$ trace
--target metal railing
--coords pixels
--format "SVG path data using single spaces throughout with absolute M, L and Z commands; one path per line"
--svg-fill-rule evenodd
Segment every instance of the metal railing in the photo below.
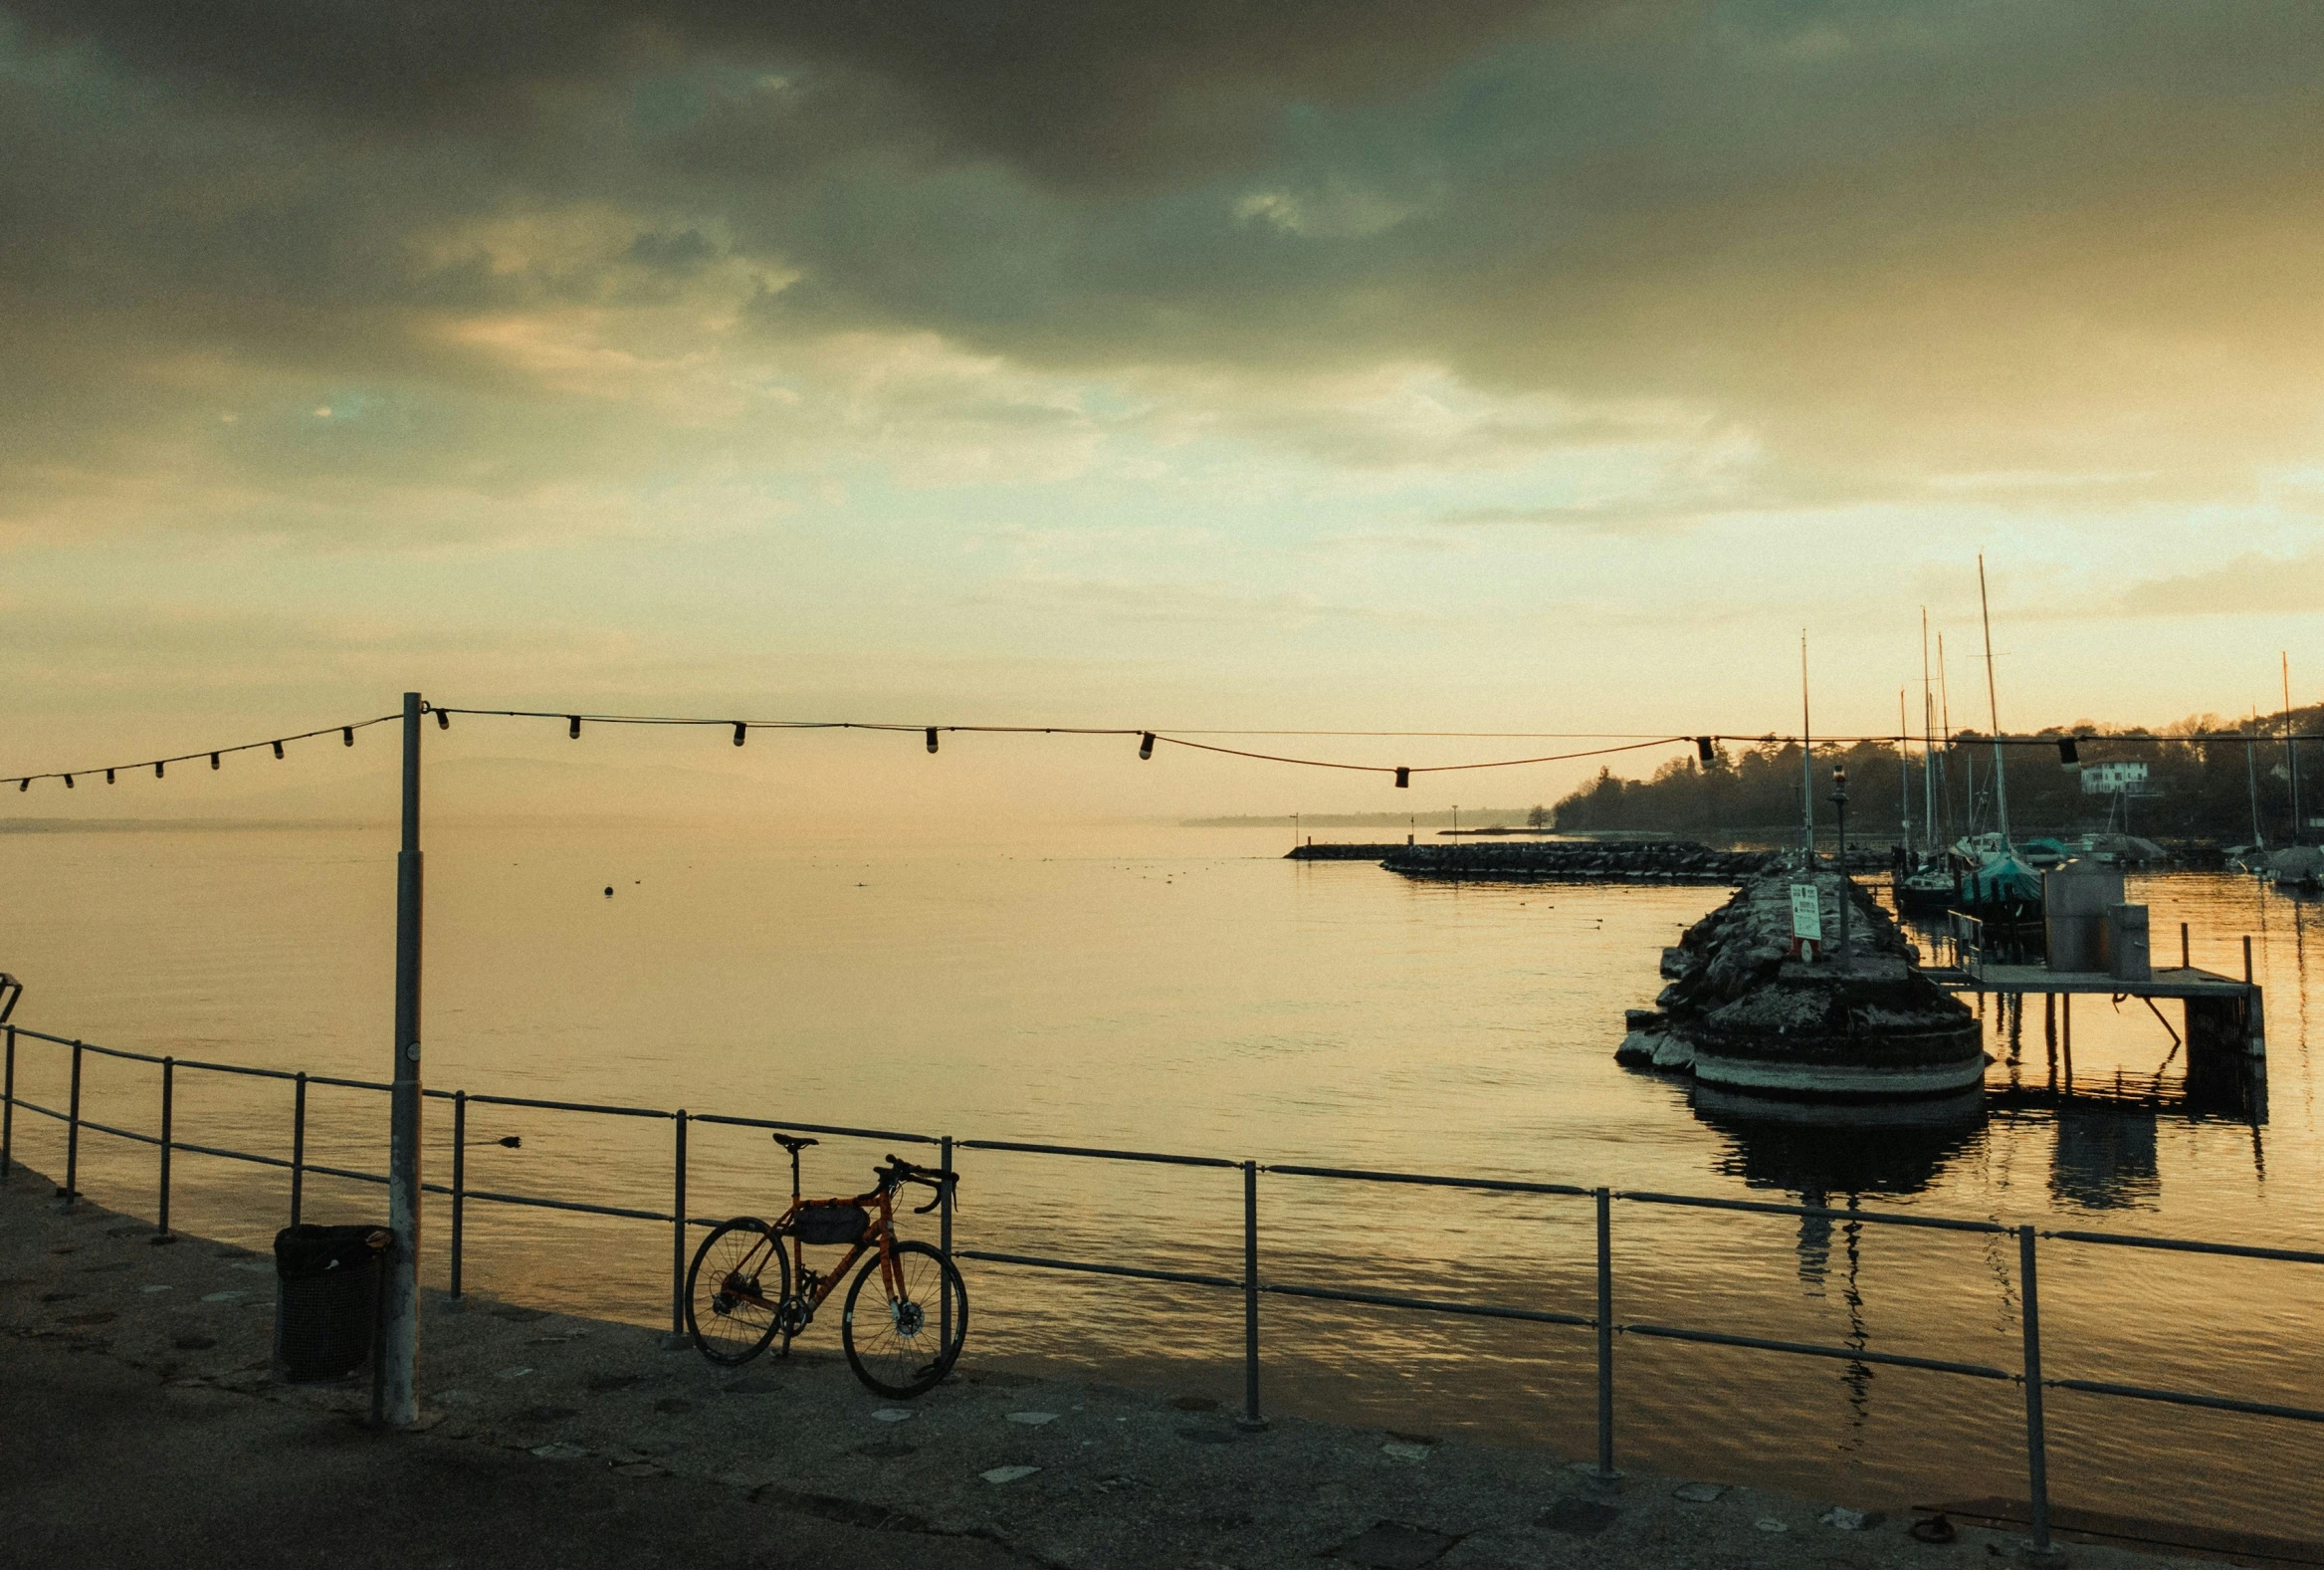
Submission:
M 942 1197 L 940 1244 L 957 1257 L 992 1264 L 1235 1291 L 1243 1296 L 1244 1425 L 1261 1427 L 1261 1300 L 1269 1296 L 1591 1330 L 1595 1341 L 1597 1474 L 1614 1478 L 1614 1372 L 1617 1335 L 1912 1369 L 2016 1385 L 2022 1392 L 2032 1546 L 2050 1551 L 2044 1391 L 2057 1390 L 2324 1425 L 2324 1411 L 2224 1396 L 2043 1374 L 2038 1286 L 2038 1240 L 2324 1265 L 2324 1252 L 2005 1224 L 1998 1221 L 1898 1214 L 1516 1180 L 1304 1165 L 1004 1140 L 979 1140 L 805 1122 L 430 1089 L 426 1096 L 453 1104 L 453 1181 L 423 1188 L 450 1200 L 449 1290 L 463 1294 L 464 1209 L 472 1201 L 663 1224 L 672 1228 L 671 1334 L 684 1335 L 688 1229 L 725 1220 L 687 1216 L 687 1131 L 692 1122 L 934 1146 L 948 1169 L 958 1151 L 974 1151 L 1238 1171 L 1242 1179 L 1242 1273 L 1238 1276 L 954 1246 L 951 1190 Z M 1616 1318 L 1612 1261 L 1612 1205 L 1685 1208 L 2015 1237 L 2019 1258 L 2021 1353 L 2015 1368 Z M 1592 1313 L 1413 1296 L 1260 1277 L 1260 1175 L 1279 1178 L 1372 1185 L 1401 1185 L 1591 1201 L 1595 1226 L 1595 1299 Z M 168 1238 L 174 1151 L 290 1170 L 290 1222 L 301 1220 L 306 1173 L 384 1185 L 385 1175 L 322 1165 L 306 1160 L 307 1089 L 313 1084 L 388 1093 L 386 1083 L 133 1052 L 6 1024 L 4 1083 L 0 1083 L 0 1177 L 12 1169 L 16 1108 L 66 1123 L 65 1203 L 78 1199 L 79 1144 L 84 1130 L 158 1148 L 157 1238 Z M 672 1206 L 667 1212 L 466 1187 L 466 1109 L 472 1104 L 568 1112 L 583 1115 L 670 1120 L 674 1129 Z M 174 1080 L 179 1069 L 289 1081 L 294 1085 L 290 1158 L 200 1144 L 174 1137 Z M 159 1133 L 151 1134 L 96 1122 L 82 1114 L 84 1058 L 90 1054 L 159 1066 Z M 62 1111 L 15 1094 L 19 1036 L 71 1049 L 70 1102 Z

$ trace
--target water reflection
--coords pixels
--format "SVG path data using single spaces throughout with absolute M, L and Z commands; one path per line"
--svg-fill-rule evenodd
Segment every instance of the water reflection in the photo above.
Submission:
M 2056 1203 L 2092 1210 L 2157 1208 L 2161 1192 L 2157 1150 L 2158 1111 L 2153 1109 L 2071 1107 L 2058 1111 L 2048 1191 Z

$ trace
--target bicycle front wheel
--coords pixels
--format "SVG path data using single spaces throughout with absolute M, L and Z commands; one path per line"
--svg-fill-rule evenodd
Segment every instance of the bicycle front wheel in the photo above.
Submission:
M 842 1322 L 842 1341 L 851 1366 L 861 1382 L 882 1396 L 900 1400 L 920 1395 L 944 1380 L 956 1361 L 966 1333 L 968 1308 L 963 1279 L 949 1255 L 922 1241 L 895 1242 L 892 1249 L 895 1289 L 891 1290 L 876 1252 L 850 1286 Z M 868 1285 L 874 1289 L 871 1301 L 861 1303 Z
M 727 1367 L 745 1363 L 768 1347 L 780 1324 L 779 1305 L 790 1296 L 790 1265 L 780 1239 L 762 1220 L 739 1217 L 715 1229 L 695 1253 L 686 1288 L 686 1323 L 697 1347 L 708 1360 Z

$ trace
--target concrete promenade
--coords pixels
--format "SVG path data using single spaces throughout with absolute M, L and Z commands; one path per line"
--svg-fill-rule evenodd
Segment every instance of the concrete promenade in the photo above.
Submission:
M 2016 1538 L 1965 1527 L 1950 1546 L 1916 1542 L 1902 1516 L 1860 1520 L 1824 1501 L 1634 1473 L 1611 1488 L 1551 1454 L 1287 1420 L 1251 1435 L 1200 1399 L 1021 1376 L 977 1364 L 973 1329 L 960 1375 L 914 1404 L 886 1403 L 859 1386 L 836 1352 L 836 1323 L 817 1325 L 792 1358 L 725 1372 L 637 1327 L 486 1299 L 427 1301 L 418 1434 L 366 1428 L 367 1385 L 290 1388 L 269 1383 L 272 1259 L 194 1236 L 154 1247 L 148 1225 L 85 1202 L 64 1213 L 49 1178 L 20 1168 L 0 1192 L 0 1565 L 425 1566 L 429 1567 L 766 1566 L 1373 1567 L 1377 1570 L 1704 1566 L 1724 1570 L 1969 1570 L 2015 1551 Z M 2073 1548 L 2083 1570 L 2131 1570 L 2170 1562 L 2106 1547 Z

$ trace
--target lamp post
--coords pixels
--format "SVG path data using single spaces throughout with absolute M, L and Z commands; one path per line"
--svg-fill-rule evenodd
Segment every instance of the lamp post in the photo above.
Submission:
M 1839 887 L 1838 892 L 1838 962 L 1841 969 L 1848 967 L 1849 945 L 1850 896 L 1852 884 L 1846 860 L 1845 809 L 1847 801 L 1845 765 L 1835 765 L 1833 772 L 1833 788 L 1830 799 L 1835 806 L 1837 818 Z

